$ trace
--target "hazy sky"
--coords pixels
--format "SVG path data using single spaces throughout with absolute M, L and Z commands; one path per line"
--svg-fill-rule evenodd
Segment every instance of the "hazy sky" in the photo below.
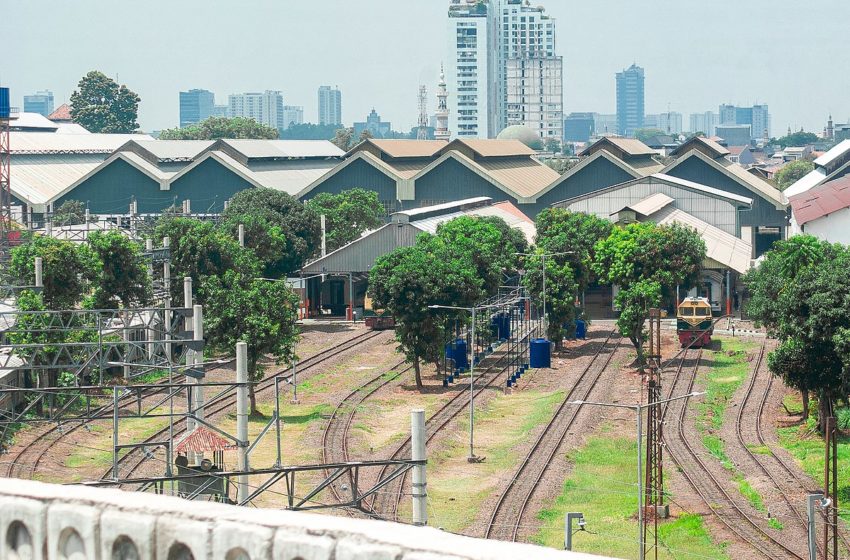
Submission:
M 0 31 L 6 53 L 0 57 L 0 83 L 12 88 L 13 104 L 22 105 L 22 95 L 41 89 L 53 90 L 57 106 L 68 99 L 81 75 L 96 68 L 128 85 L 141 96 L 140 123 L 146 131 L 178 125 L 178 91 L 193 88 L 214 90 L 220 104 L 230 92 L 282 90 L 286 104 L 305 106 L 305 120 L 317 122 L 317 86 L 327 84 L 342 88 L 344 122 L 363 120 L 372 106 L 398 130 L 408 130 L 417 123 L 417 89 L 421 82 L 429 87 L 429 111 L 434 107 L 433 95 L 440 62 L 446 57 L 447 0 L 0 0 Z M 646 112 L 678 111 L 686 114 L 714 110 L 722 101 L 738 104 L 769 103 L 773 135 L 780 135 L 790 126 L 820 132 L 830 111 L 839 122 L 850 121 L 850 40 L 847 33 L 850 5 L 847 0 L 776 0 L 769 2 L 746 0 L 534 0 L 556 18 L 558 51 L 564 58 L 564 111 L 615 112 L 614 73 L 635 62 L 646 69 Z

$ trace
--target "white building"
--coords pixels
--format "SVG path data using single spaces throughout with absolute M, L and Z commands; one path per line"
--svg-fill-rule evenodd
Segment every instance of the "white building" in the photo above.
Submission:
M 542 140 L 553 139 L 561 141 L 563 137 L 563 122 L 562 61 L 561 57 L 536 58 L 511 58 L 507 60 L 507 125 L 523 125 L 538 133 Z
M 452 0 L 449 11 L 448 26 L 448 63 L 447 84 L 454 94 L 449 101 L 449 128 L 460 138 L 483 138 L 494 137 L 496 133 L 495 73 L 496 61 L 493 55 L 495 42 L 490 5 L 472 0 Z
M 703 113 L 693 113 L 690 115 L 689 132 L 693 133 L 702 132 L 709 137 L 714 136 L 715 134 L 715 128 L 719 120 L 719 115 L 711 111 L 707 111 Z
M 304 120 L 304 110 L 303 106 L 283 106 L 283 119 L 284 124 L 283 129 L 288 129 L 290 126 L 303 124 Z
M 451 134 L 448 123 L 449 119 L 448 100 L 448 95 L 444 71 L 441 64 L 441 68 L 437 91 L 437 108 L 432 118 L 432 125 L 435 130 L 435 139 L 449 141 Z
M 683 117 L 681 113 L 675 112 L 667 112 L 658 114 L 648 114 L 645 116 L 644 125 L 645 128 L 655 128 L 663 131 L 668 134 L 680 134 L 683 130 Z
M 240 117 L 251 118 L 264 125 L 280 130 L 284 129 L 284 106 L 283 97 L 280 91 L 267 91 L 263 93 L 230 94 L 228 98 L 228 113 L 230 117 Z
M 332 88 L 329 86 L 320 86 L 318 90 L 318 119 L 320 125 L 342 125 L 342 111 L 341 92 L 337 87 Z

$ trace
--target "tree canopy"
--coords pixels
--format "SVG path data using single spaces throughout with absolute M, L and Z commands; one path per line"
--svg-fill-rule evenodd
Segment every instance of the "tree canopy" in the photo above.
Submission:
M 790 146 L 804 146 L 816 143 L 820 140 L 815 133 L 800 131 L 791 133 L 779 138 L 773 139 L 771 143 L 778 144 L 783 148 Z
M 614 303 L 621 309 L 617 324 L 622 335 L 630 339 L 637 352 L 637 365 L 642 367 L 645 363 L 643 354 L 644 326 L 650 307 L 658 306 L 665 295 L 671 295 L 677 285 L 687 286 L 696 281 L 706 254 L 706 245 L 695 230 L 676 224 L 660 226 L 650 222 L 629 224 L 624 227 L 615 227 L 609 236 L 595 244 L 596 260 L 591 267 L 602 281 L 619 287 Z
M 91 283 L 96 277 L 98 269 L 98 260 L 86 244 L 77 245 L 69 241 L 38 235 L 29 243 L 14 248 L 11 253 L 10 273 L 15 284 L 23 286 L 35 286 L 35 257 L 41 257 L 43 266 L 43 289 L 40 300 L 50 309 L 58 310 L 75 308 L 88 295 Z
M 98 263 L 93 300 L 95 308 L 102 309 L 114 308 L 120 305 L 124 307 L 140 307 L 148 304 L 152 298 L 150 279 L 146 265 L 143 263 L 141 246 L 116 230 L 108 232 L 92 232 L 88 238 L 88 243 L 97 259 Z
M 273 263 L 273 268 L 280 274 L 287 274 L 300 269 L 309 257 L 313 257 L 320 246 L 320 216 L 311 208 L 286 193 L 266 188 L 250 188 L 237 193 L 230 201 L 222 216 L 225 221 L 231 224 L 243 222 L 247 224 L 260 219 L 270 226 L 280 227 L 280 233 L 286 241 L 286 251 L 281 254 L 277 262 Z M 246 229 L 246 243 L 250 246 L 255 246 L 261 243 L 253 238 Z
M 636 139 L 642 141 L 640 142 L 645 142 L 657 136 L 665 136 L 669 134 L 661 129 L 655 128 L 642 128 L 636 130 L 634 134 Z
M 384 209 L 375 191 L 356 188 L 343 191 L 339 194 L 321 193 L 308 201 L 305 205 L 317 214 L 326 216 L 326 248 L 328 252 L 332 251 L 354 240 L 367 230 L 376 228 L 383 223 Z
M 54 224 L 63 225 L 73 225 L 85 223 L 85 206 L 81 201 L 68 199 L 57 207 L 53 213 L 52 220 Z
M 348 151 L 352 147 L 353 137 L 353 128 L 340 128 L 335 131 L 334 136 L 330 141 L 343 151 Z
M 329 140 L 334 137 L 339 125 L 320 125 L 309 123 L 304 123 L 300 124 L 292 125 L 279 133 L 279 139 L 285 139 L 314 140 Z
M 241 117 L 210 117 L 202 122 L 185 127 L 168 129 L 161 132 L 159 138 L 163 140 L 206 140 L 229 139 L 278 139 L 278 130 L 265 125 L 251 118 Z
M 77 90 L 72 93 L 70 100 L 72 120 L 92 133 L 130 133 L 139 128 L 137 121 L 140 97 L 124 85 L 118 85 L 115 81 L 98 71 L 91 71 L 80 79 Z
M 814 169 L 814 163 L 808 160 L 802 159 L 793 162 L 789 162 L 776 172 L 774 179 L 779 190 L 783 191 Z

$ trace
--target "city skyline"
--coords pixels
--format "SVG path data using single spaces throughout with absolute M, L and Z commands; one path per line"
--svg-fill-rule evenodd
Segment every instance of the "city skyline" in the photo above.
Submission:
M 346 93 L 346 121 L 367 114 L 374 107 L 401 130 L 417 125 L 416 92 L 420 83 L 433 88 L 438 79 L 440 63 L 446 59 L 444 35 L 449 1 L 439 0 L 423 3 L 371 0 L 361 3 L 321 0 L 306 5 L 251 1 L 245 8 L 266 11 L 266 20 L 283 24 L 288 33 L 261 35 L 247 22 L 229 20 L 225 10 L 209 10 L 209 4 L 188 0 L 178 5 L 156 1 L 137 7 L 138 17 L 160 21 L 158 28 L 170 41 L 150 41 L 147 30 L 129 28 L 99 0 L 81 0 L 72 6 L 58 3 L 50 10 L 21 2 L 8 6 L 9 20 L 18 22 L 7 31 L 17 53 L 0 65 L 0 81 L 12 88 L 13 104 L 21 106 L 23 95 L 46 89 L 54 91 L 57 106 L 68 100 L 82 74 L 96 68 L 128 85 L 141 96 L 140 122 L 144 131 L 178 126 L 177 92 L 197 88 L 209 89 L 221 100 L 231 92 L 281 90 L 288 102 L 304 106 L 305 115 L 317 114 L 315 92 L 320 84 L 335 83 Z M 829 112 L 840 122 L 850 115 L 850 103 L 840 94 L 850 86 L 850 78 L 829 70 L 850 60 L 841 43 L 841 24 L 850 14 L 850 5 L 838 2 L 818 2 L 834 16 L 821 19 L 822 10 L 799 11 L 793 21 L 783 18 L 782 5 L 771 10 L 728 2 L 699 7 L 656 1 L 652 10 L 620 0 L 604 0 L 588 5 L 575 2 L 548 2 L 547 12 L 559 21 L 557 55 L 564 56 L 564 113 L 590 111 L 606 114 L 615 112 L 615 92 L 610 76 L 635 62 L 646 69 L 646 113 L 676 111 L 688 115 L 713 110 L 723 102 L 745 106 L 769 102 L 774 134 L 790 128 L 821 132 Z M 347 48 L 352 22 L 358 26 L 358 37 L 375 35 L 393 46 L 368 57 L 362 49 Z M 676 47 L 675 29 L 684 36 L 697 20 L 718 22 L 704 39 Z M 211 26 L 190 36 L 179 32 L 180 22 L 196 16 L 201 5 Z M 86 37 L 73 24 L 81 13 L 96 13 L 101 33 Z M 63 48 L 50 50 L 25 30 L 37 22 L 41 30 L 63 40 Z M 795 26 L 819 29 L 818 33 L 789 44 Z M 162 64 L 176 51 L 194 60 L 192 66 Z M 829 75 L 833 87 L 812 90 L 807 85 Z M 217 25 L 228 25 L 228 44 L 224 44 L 213 31 Z M 735 21 L 718 18 L 724 4 L 738 13 Z M 392 75 L 379 86 L 363 76 Z M 275 66 L 266 63 L 268 52 L 279 52 Z M 596 47 L 603 27 L 605 49 Z M 781 59 L 770 54 L 778 48 L 784 53 Z M 167 7 L 170 17 L 160 18 Z M 792 67 L 795 80 L 787 79 Z M 647 29 L 665 30 L 649 34 Z

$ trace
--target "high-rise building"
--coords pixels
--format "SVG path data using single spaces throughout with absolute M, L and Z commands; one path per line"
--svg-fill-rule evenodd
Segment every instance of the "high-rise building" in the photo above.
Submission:
M 644 82 L 645 78 L 644 69 L 633 64 L 628 68 L 616 74 L 616 95 L 617 111 L 618 133 L 624 136 L 633 136 L 636 130 L 644 127 L 645 109 Z
M 339 89 L 328 86 L 320 86 L 318 90 L 318 119 L 320 125 L 342 125 L 342 110 L 341 93 Z
M 701 132 L 710 137 L 715 135 L 715 127 L 719 120 L 719 115 L 710 111 L 702 113 L 694 113 L 690 114 L 689 132 L 694 133 Z
M 449 118 L 448 101 L 448 95 L 444 70 L 441 63 L 441 68 L 436 97 L 437 97 L 437 107 L 434 115 L 432 118 L 432 125 L 435 130 L 435 139 L 440 140 L 450 140 L 450 132 L 448 122 Z
M 46 91 L 38 91 L 34 94 L 24 96 L 24 112 L 38 113 L 46 117 L 54 111 L 54 99 L 52 91 L 44 90 Z
M 459 138 L 494 137 L 496 133 L 496 80 L 495 39 L 491 5 L 487 2 L 477 2 L 470 0 L 452 0 L 449 9 L 448 27 L 449 57 L 447 78 L 448 86 L 455 93 L 448 101 L 449 117 L 448 126 Z
M 595 122 L 594 113 L 584 112 L 579 113 L 573 112 L 566 116 L 564 123 L 564 140 L 570 142 L 588 142 L 590 138 L 595 132 Z
M 213 110 L 211 116 L 225 118 L 229 116 L 229 107 L 226 103 L 222 105 L 214 105 Z
M 719 124 L 728 125 L 749 125 L 751 130 L 751 139 L 759 139 L 765 137 L 770 138 L 770 117 L 767 104 L 754 105 L 750 107 L 740 107 L 728 104 L 724 104 L 719 106 L 719 116 L 720 120 Z
M 616 114 L 605 114 L 593 113 L 594 121 L 594 133 L 598 136 L 608 136 L 618 134 L 618 122 Z
M 644 118 L 644 128 L 653 128 L 658 129 L 668 134 L 680 134 L 683 130 L 683 117 L 681 113 L 677 112 L 667 112 L 656 114 L 647 114 Z
M 720 124 L 715 127 L 715 134 L 724 140 L 727 146 L 745 146 L 750 144 L 751 136 L 751 126 L 747 124 Z
M 379 114 L 378 115 L 374 107 L 364 122 L 355 122 L 353 125 L 354 138 L 359 139 L 363 131 L 368 131 L 372 138 L 384 138 L 388 135 L 392 128 L 390 122 L 382 120 Z
M 281 92 L 268 90 L 262 93 L 253 92 L 241 94 L 231 94 L 228 98 L 228 113 L 230 117 L 243 117 L 253 119 L 260 123 L 280 131 L 284 129 L 284 101 Z
M 179 125 L 181 128 L 201 122 L 213 115 L 215 104 L 214 96 L 213 92 L 202 89 L 192 89 L 188 91 L 181 91 L 179 94 Z
M 284 124 L 283 129 L 288 129 L 290 126 L 304 124 L 304 111 L 303 106 L 283 106 L 283 120 Z

